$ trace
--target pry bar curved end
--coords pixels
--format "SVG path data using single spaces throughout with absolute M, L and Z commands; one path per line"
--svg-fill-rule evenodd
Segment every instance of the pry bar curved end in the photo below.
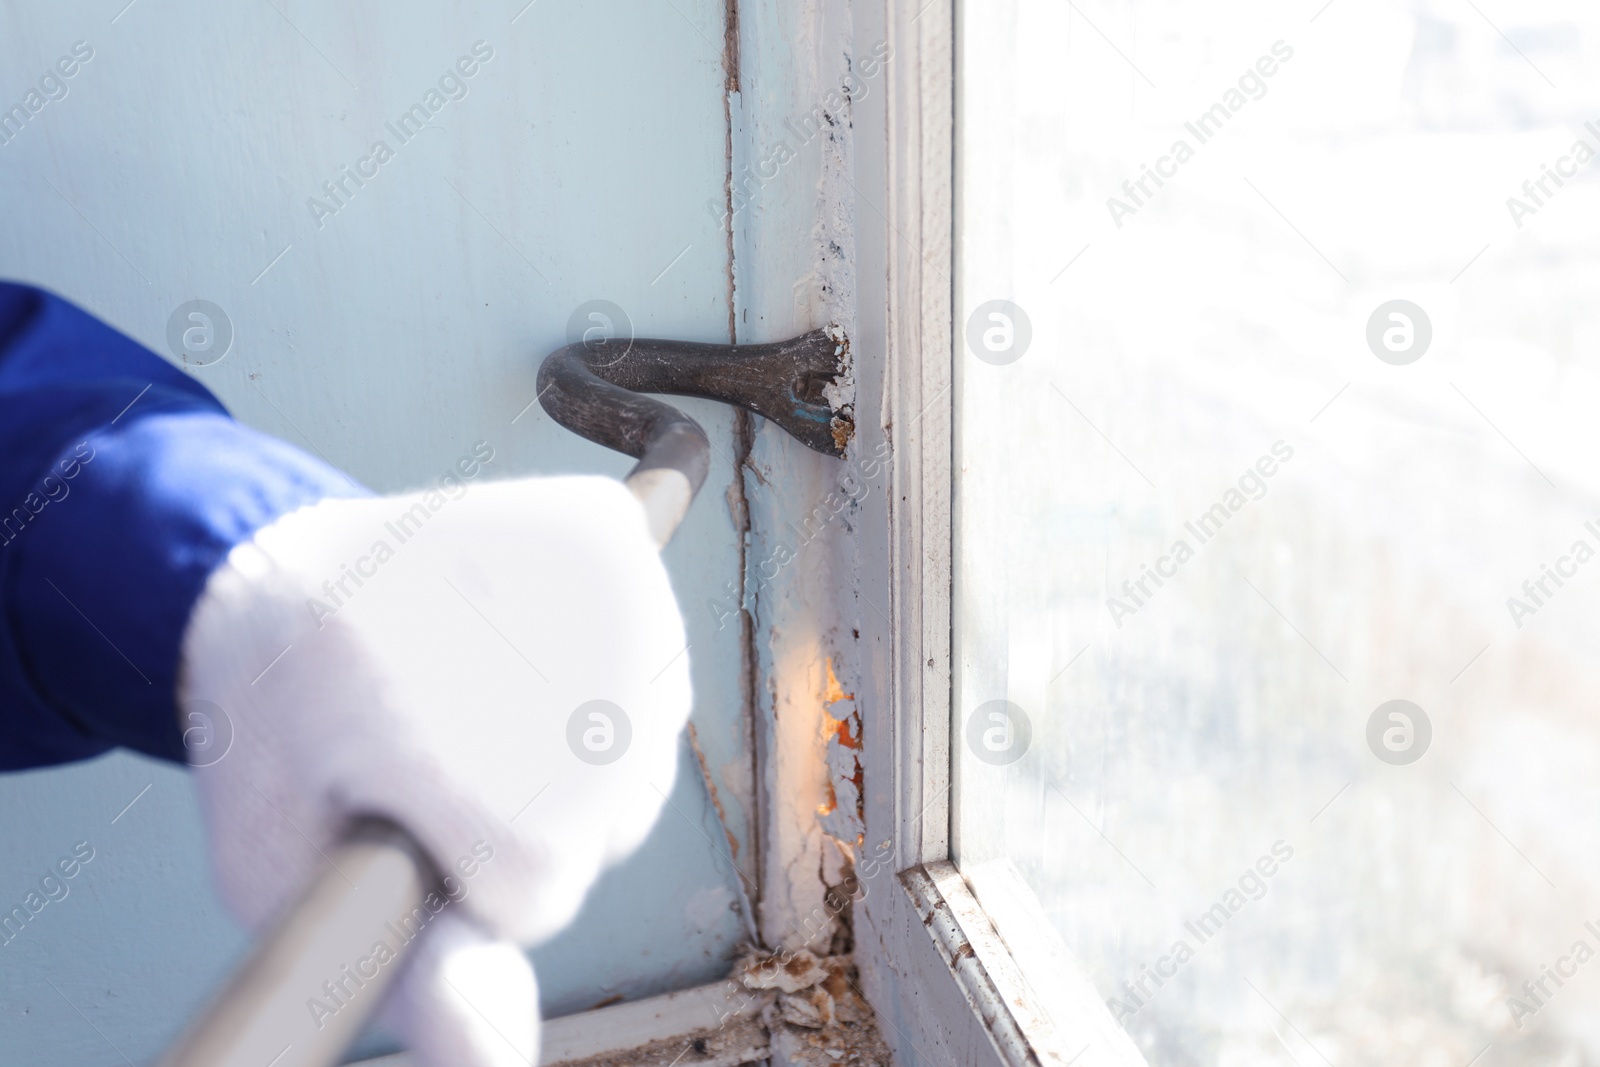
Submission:
M 573 344 L 552 352 L 542 363 L 537 381 L 541 406 L 559 424 L 584 437 L 640 460 L 625 480 L 645 505 L 657 543 L 665 544 L 704 481 L 709 467 L 709 443 L 700 425 L 675 407 L 640 393 L 692 396 L 734 404 L 770 420 L 815 451 L 841 459 L 855 426 L 849 404 L 841 398 L 846 388 L 848 345 L 837 329 L 819 329 L 789 340 L 767 344 L 721 345 L 640 338 Z

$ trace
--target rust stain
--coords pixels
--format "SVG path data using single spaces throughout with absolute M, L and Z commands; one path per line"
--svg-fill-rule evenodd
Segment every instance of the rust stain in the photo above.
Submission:
M 847 415 L 834 415 L 830 421 L 830 429 L 836 449 L 842 454 L 849 442 L 854 437 L 855 427 L 853 419 Z
M 690 721 L 687 726 L 687 735 L 696 758 L 709 796 L 717 813 L 731 852 L 732 859 L 736 862 L 739 854 L 740 844 L 738 840 L 728 827 L 726 813 L 710 771 L 706 758 L 699 743 L 694 723 Z
M 859 750 L 861 746 L 858 717 L 853 714 L 845 719 L 837 720 L 827 717 L 827 723 L 824 733 L 832 733 L 832 739 L 845 748 Z M 852 732 L 851 725 L 853 720 L 856 721 L 856 732 Z

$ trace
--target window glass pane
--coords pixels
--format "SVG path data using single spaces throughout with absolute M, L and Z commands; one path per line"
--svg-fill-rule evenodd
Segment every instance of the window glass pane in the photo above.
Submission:
M 958 861 L 982 897 L 1013 878 L 1023 883 L 1152 1064 L 1576 1064 L 1600 1061 L 1600 362 L 1600 10 L 1574 2 L 1312 0 L 1304 4 L 1011 0 L 967 6 L 959 18 L 955 702 Z

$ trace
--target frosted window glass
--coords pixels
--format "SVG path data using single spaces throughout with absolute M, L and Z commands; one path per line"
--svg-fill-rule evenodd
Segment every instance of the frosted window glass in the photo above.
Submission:
M 1151 1064 L 1573 1064 L 1600 1063 L 1600 226 L 1600 15 L 1591 3 L 1436 0 L 1283 4 L 1005 0 L 965 6 L 958 20 L 955 702 L 958 862 L 983 894 L 985 871 L 1015 872 Z

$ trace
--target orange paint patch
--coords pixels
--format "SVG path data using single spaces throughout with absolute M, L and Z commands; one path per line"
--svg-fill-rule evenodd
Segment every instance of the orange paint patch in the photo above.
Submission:
M 825 816 L 832 813 L 838 807 L 836 792 L 832 782 L 828 781 L 825 786 L 826 794 L 825 800 L 816 808 L 818 816 Z
M 854 700 L 855 696 L 844 691 L 835 673 L 832 659 L 830 656 L 826 661 L 827 680 L 823 700 L 824 705 L 830 705 L 841 700 Z
M 847 748 L 860 749 L 859 726 L 852 734 L 851 719 L 860 720 L 853 710 L 844 718 L 835 718 L 825 709 L 822 714 L 821 736 L 824 741 L 833 741 Z M 825 708 L 841 701 L 854 701 L 854 695 L 844 691 L 837 678 L 831 657 L 826 662 L 827 676 L 823 702 Z
M 826 678 L 822 700 L 823 708 L 820 718 L 820 737 L 824 744 L 855 752 L 862 749 L 862 726 L 860 713 L 854 706 L 855 695 L 844 690 L 836 674 L 832 658 L 825 659 Z M 816 808 L 818 816 L 829 816 L 839 808 L 837 782 L 850 782 L 855 792 L 853 803 L 856 819 L 863 819 L 862 803 L 864 775 L 858 755 L 846 758 L 850 770 L 848 774 L 831 759 L 834 769 L 826 783 L 823 802 Z M 842 702 L 847 702 L 842 717 L 836 718 L 827 709 Z

